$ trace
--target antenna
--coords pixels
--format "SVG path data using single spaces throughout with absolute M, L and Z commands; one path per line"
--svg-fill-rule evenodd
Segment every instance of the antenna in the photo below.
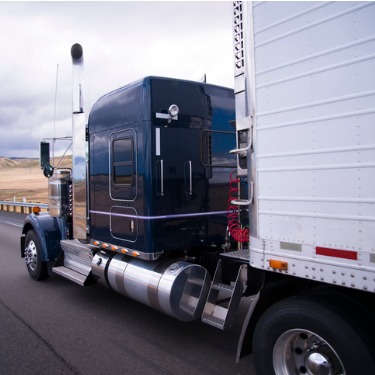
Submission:
M 58 76 L 59 64 L 57 64 L 56 75 L 55 93 L 54 111 L 54 121 L 53 119 L 54 125 L 53 136 L 52 151 L 53 163 L 51 164 L 54 164 L 54 150 L 55 136 L 56 138 L 55 134 L 56 128 L 55 130 L 56 120 L 56 116 L 57 98 L 58 78 Z
M 199 79 L 199 83 L 200 82 L 206 83 L 207 81 L 206 73 L 202 74 L 204 75 Z
M 55 91 L 55 95 L 54 112 L 54 127 L 53 138 L 55 138 L 55 128 L 56 114 L 57 98 L 58 79 L 58 76 L 59 64 L 57 64 L 56 77 Z

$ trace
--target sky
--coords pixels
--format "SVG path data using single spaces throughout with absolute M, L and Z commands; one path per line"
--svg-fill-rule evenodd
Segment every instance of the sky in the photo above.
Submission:
M 0 7 L 0 157 L 39 157 L 39 142 L 44 138 L 71 136 L 72 112 L 72 69 L 70 49 L 74 43 L 81 43 L 84 53 L 85 109 L 87 118 L 92 106 L 102 95 L 148 75 L 152 75 L 200 81 L 202 75 L 207 74 L 207 82 L 233 88 L 232 1 L 211 1 L 207 2 L 191 1 L 172 1 L 162 2 L 130 1 L 39 2 L 29 1 L 23 2 L 1 1 Z

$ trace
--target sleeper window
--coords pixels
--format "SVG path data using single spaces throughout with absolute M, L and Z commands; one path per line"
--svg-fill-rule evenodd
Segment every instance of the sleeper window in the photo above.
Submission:
M 124 138 L 124 139 L 113 140 L 113 180 L 114 184 L 118 185 L 122 185 L 131 186 L 133 183 L 133 179 L 134 175 L 133 170 L 133 152 L 134 146 L 132 138 Z

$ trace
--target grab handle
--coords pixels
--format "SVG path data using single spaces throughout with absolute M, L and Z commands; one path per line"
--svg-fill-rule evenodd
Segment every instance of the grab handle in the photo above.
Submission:
M 157 170 L 157 178 L 160 179 L 160 190 L 158 185 L 157 187 L 157 194 L 161 195 L 162 197 L 164 194 L 164 169 L 163 160 L 159 160 L 156 162 Z
M 192 162 L 190 161 L 186 161 L 184 165 L 185 175 L 185 193 L 192 195 Z

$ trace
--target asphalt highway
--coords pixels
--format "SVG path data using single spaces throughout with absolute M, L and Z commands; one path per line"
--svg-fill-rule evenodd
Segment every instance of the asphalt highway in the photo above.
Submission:
M 197 321 L 192 323 L 183 323 L 99 285 L 82 287 L 57 275 L 50 276 L 47 280 L 36 282 L 29 277 L 24 261 L 20 256 L 19 242 L 24 215 L 0 211 L 0 374 L 7 375 L 19 374 L 26 375 L 78 374 L 181 375 L 255 375 L 251 357 L 246 357 L 237 365 L 235 359 L 240 326 L 248 301 L 244 301 L 238 314 L 238 324 L 230 330 L 224 332 Z

